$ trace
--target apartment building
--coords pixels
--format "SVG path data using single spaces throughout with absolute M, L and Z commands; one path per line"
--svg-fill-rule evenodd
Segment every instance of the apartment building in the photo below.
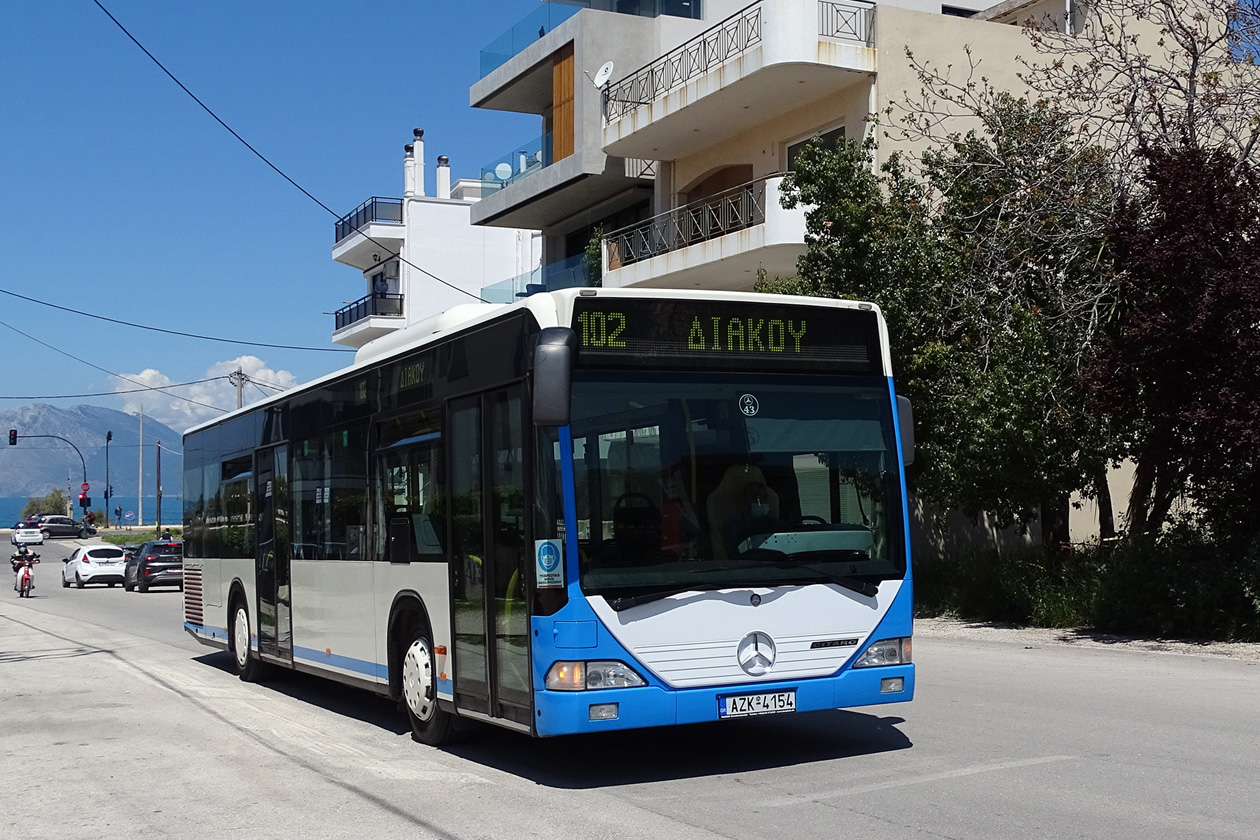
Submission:
M 362 272 L 361 297 L 346 303 L 334 313 L 333 342 L 358 349 L 369 341 L 462 304 L 482 302 L 509 303 L 540 281 L 541 241 L 537 231 L 503 227 L 478 227 L 470 224 L 470 213 L 482 196 L 483 182 L 479 179 L 460 179 L 452 183 L 448 157 L 437 157 L 434 195 L 427 192 L 423 131 L 416 128 L 413 142 L 404 147 L 404 190 L 401 197 L 371 197 L 336 222 L 332 259 Z
M 994 84 L 1018 87 L 1016 56 L 1029 47 L 1017 24 L 1031 17 L 1066 23 L 1069 0 L 1009 1 L 996 7 L 982 0 L 957 0 L 953 6 L 917 0 L 619 0 L 547 3 L 482 52 L 482 77 L 469 91 L 472 106 L 539 115 L 540 135 L 524 141 L 498 161 L 482 167 L 483 199 L 472 210 L 473 225 L 534 228 L 542 232 L 544 269 L 575 282 L 567 267 L 580 266 L 594 238 L 602 238 L 599 282 L 605 286 L 654 286 L 711 289 L 749 289 L 759 274 L 791 275 L 804 246 L 804 214 L 780 208 L 779 187 L 799 148 L 816 134 L 828 141 L 864 137 L 877 129 L 867 118 L 920 86 L 905 50 L 922 62 L 965 69 L 968 49 L 982 61 L 983 72 Z M 876 163 L 895 150 L 914 153 L 913 144 L 881 136 Z
M 482 77 L 470 90 L 471 106 L 539 115 L 540 133 L 482 170 L 484 199 L 472 208 L 473 224 L 538 229 L 542 235 L 543 263 L 568 284 L 747 291 L 761 274 L 791 276 L 804 249 L 805 211 L 782 209 L 779 188 L 799 149 L 815 135 L 827 142 L 876 136 L 876 166 L 896 150 L 913 156 L 922 149 L 869 119 L 922 87 L 907 53 L 963 82 L 974 56 L 985 79 L 996 87 L 1022 93 L 1017 56 L 1031 51 L 1019 24 L 1031 19 L 1045 26 L 1077 28 L 1076 0 L 955 0 L 952 4 L 914 0 L 578 0 L 545 4 L 482 51 Z M 582 263 L 594 242 L 599 246 L 599 277 L 559 271 Z M 958 524 L 949 539 L 990 543 L 995 533 Z M 1096 516 L 1075 516 L 1074 537 L 1096 534 Z

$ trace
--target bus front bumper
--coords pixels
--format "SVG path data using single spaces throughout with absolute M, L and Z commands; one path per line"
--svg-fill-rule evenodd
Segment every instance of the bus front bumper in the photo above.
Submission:
M 726 699 L 741 696 L 794 692 L 795 708 L 789 714 L 911 701 L 914 693 L 914 664 L 847 670 L 833 677 L 689 689 L 667 689 L 659 686 L 581 691 L 535 691 L 535 725 L 538 736 L 547 736 L 716 721 L 724 719 L 720 711 Z

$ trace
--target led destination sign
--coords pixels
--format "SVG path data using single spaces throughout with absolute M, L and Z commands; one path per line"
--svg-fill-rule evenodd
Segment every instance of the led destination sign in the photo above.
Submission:
M 573 328 L 577 338 L 579 365 L 649 365 L 669 367 L 730 367 L 822 371 L 880 374 L 877 319 L 873 311 L 746 302 L 578 298 L 574 303 Z

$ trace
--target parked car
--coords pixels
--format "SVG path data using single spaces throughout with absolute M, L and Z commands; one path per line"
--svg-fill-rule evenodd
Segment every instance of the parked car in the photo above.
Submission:
M 137 588 L 140 592 L 146 592 L 151 586 L 176 585 L 182 591 L 183 587 L 182 564 L 182 542 L 174 540 L 156 540 L 147 542 L 139 547 L 126 561 L 123 584 L 127 592 Z
M 64 562 L 62 574 L 62 585 L 67 588 L 73 583 L 78 588 L 82 588 L 88 583 L 106 583 L 111 587 L 124 580 L 125 561 L 123 550 L 116 546 L 101 544 L 78 547 L 71 556 Z
M 22 521 L 15 524 L 11 536 L 12 545 L 43 544 L 43 535 L 39 527 L 38 523 Z
M 95 533 L 95 529 L 90 527 L 67 516 L 55 515 L 45 515 L 40 517 L 39 527 L 45 540 L 55 537 L 75 537 L 83 539 Z

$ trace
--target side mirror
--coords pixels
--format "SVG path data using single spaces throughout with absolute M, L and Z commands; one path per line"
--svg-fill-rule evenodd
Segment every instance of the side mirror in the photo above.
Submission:
M 68 556 L 67 558 L 63 558 L 63 564 L 69 563 L 70 559 Z
M 904 465 L 908 466 L 914 463 L 915 453 L 915 445 L 913 421 L 913 409 L 911 401 L 905 397 L 897 395 L 897 408 L 903 460 Z
M 539 332 L 533 355 L 533 420 L 536 426 L 555 427 L 567 425 L 570 421 L 571 377 L 576 338 L 572 329 L 565 327 L 548 327 Z

